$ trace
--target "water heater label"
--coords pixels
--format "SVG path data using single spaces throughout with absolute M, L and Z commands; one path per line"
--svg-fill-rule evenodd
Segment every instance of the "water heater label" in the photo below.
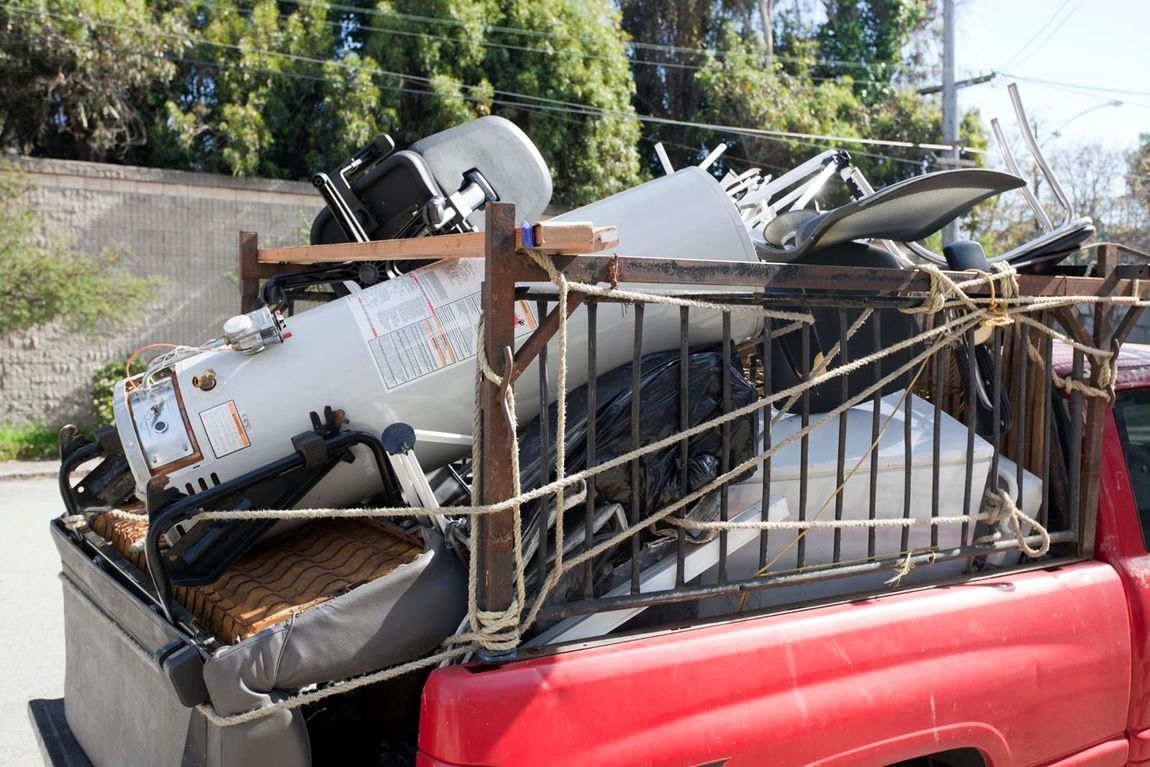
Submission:
M 476 355 L 476 338 L 481 310 L 480 288 L 483 276 L 483 261 L 478 259 L 457 259 L 425 267 L 396 279 L 391 279 L 348 297 L 358 324 L 363 334 L 386 389 L 396 389 L 444 368 L 470 360 Z M 516 304 L 516 338 L 527 335 L 537 327 L 537 321 L 526 300 Z
M 201 412 L 200 418 L 214 454 L 218 459 L 246 448 L 251 444 L 234 400 Z

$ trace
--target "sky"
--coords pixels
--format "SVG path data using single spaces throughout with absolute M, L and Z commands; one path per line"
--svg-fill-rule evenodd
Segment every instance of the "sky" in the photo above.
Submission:
M 980 108 L 985 123 L 997 116 L 1006 128 L 1015 124 L 1007 89 L 1009 82 L 1017 82 L 1025 109 L 1043 147 L 1097 142 L 1114 151 L 1135 148 L 1141 133 L 1150 133 L 1150 0 L 956 0 L 956 80 L 996 72 L 1003 73 L 990 83 L 959 89 L 959 109 Z

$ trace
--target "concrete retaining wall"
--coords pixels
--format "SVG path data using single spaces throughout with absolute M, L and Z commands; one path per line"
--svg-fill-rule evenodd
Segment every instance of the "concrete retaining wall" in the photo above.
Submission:
M 311 184 L 264 180 L 79 162 L 23 158 L 16 163 L 32 185 L 25 199 L 41 219 L 44 236 L 70 238 L 81 251 L 96 253 L 108 247 L 124 252 L 123 265 L 135 274 L 162 276 L 166 284 L 154 304 L 135 324 L 110 333 L 96 329 L 83 336 L 57 324 L 0 337 L 0 425 L 40 423 L 54 426 L 69 420 L 84 422 L 89 410 L 89 386 L 93 370 L 111 361 L 121 359 L 144 344 L 161 341 L 193 345 L 217 336 L 223 321 L 238 310 L 239 296 L 236 269 L 239 230 L 259 232 L 261 244 L 302 244 L 321 201 Z

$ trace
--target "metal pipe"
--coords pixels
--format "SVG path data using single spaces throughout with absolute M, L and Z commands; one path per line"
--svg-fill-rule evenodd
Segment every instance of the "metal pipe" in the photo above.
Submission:
M 1005 164 L 1010 173 L 1024 179 L 997 118 L 993 118 L 990 123 Z M 1053 229 L 1053 224 L 1048 215 L 1039 202 L 1027 183 L 1020 191 L 1037 218 L 1039 225 L 1045 232 Z
M 1074 217 L 1073 207 L 1070 200 L 1063 191 L 1041 152 L 1032 131 L 1022 104 L 1016 82 L 1008 85 L 1008 91 L 1014 112 L 1018 121 L 1021 135 L 1023 140 L 1055 196 L 1065 211 L 1065 215 L 1059 226 L 1069 223 Z

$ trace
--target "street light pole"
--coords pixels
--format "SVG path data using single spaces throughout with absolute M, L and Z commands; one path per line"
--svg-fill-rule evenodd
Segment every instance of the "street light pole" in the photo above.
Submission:
M 1063 130 L 1072 123 L 1079 118 L 1094 111 L 1105 108 L 1122 106 L 1124 102 L 1117 100 L 1110 100 L 1110 101 L 1090 107 L 1076 114 L 1066 121 L 1058 128 L 1051 132 L 1051 137 L 1060 137 Z
M 942 129 L 943 143 L 950 144 L 954 147 L 951 151 L 951 167 L 958 167 L 959 154 L 957 149 L 958 137 L 957 92 L 955 81 L 954 20 L 954 0 L 943 0 L 944 29 L 943 38 L 943 78 Z M 952 222 L 945 226 L 942 233 L 942 241 L 944 245 L 954 242 L 957 238 L 957 222 Z

